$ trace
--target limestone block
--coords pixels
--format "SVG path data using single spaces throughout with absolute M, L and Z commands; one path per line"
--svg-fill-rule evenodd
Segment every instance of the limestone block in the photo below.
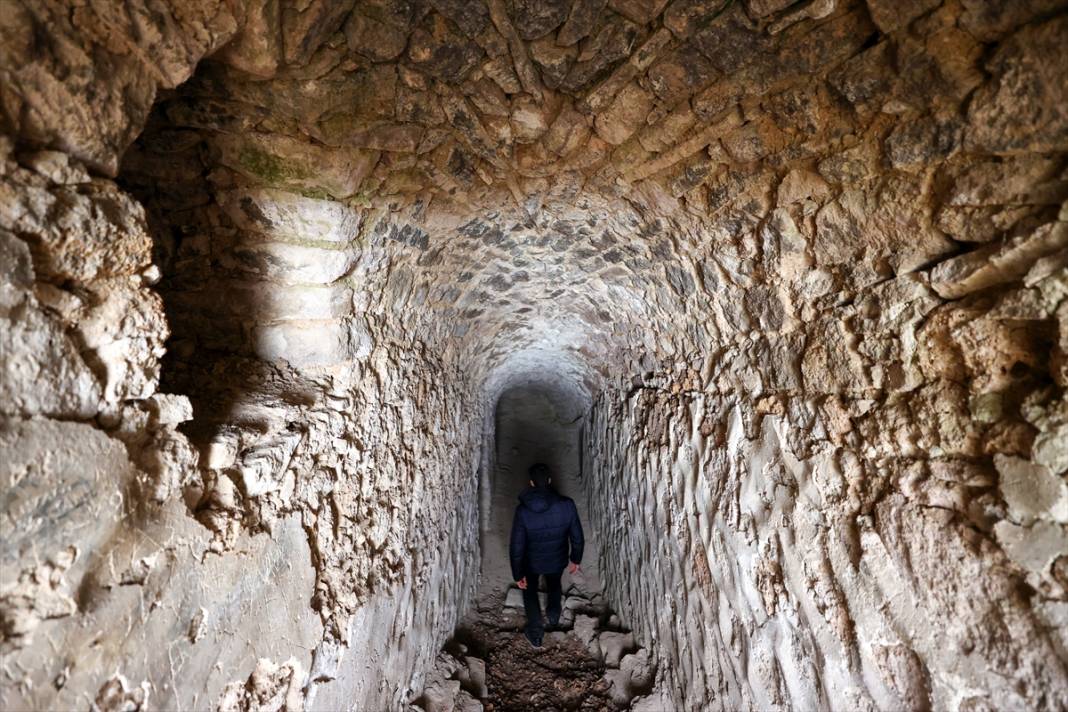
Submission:
M 875 110 L 885 100 L 893 85 L 892 52 L 894 45 L 890 42 L 885 41 L 845 61 L 829 78 L 830 83 L 860 112 L 867 114 Z
M 276 280 L 286 284 L 329 284 L 347 275 L 358 259 L 352 251 L 283 242 L 249 242 L 233 246 L 230 253 L 221 255 L 219 261 L 222 266 L 247 274 L 251 274 L 263 279 Z
M 481 702 L 465 691 L 461 690 L 457 697 L 456 701 L 455 712 L 483 712 L 484 707 Z
M 844 150 L 835 153 L 822 159 L 817 166 L 819 173 L 831 183 L 853 183 L 862 181 L 878 173 L 878 164 L 881 159 L 882 145 L 872 140 L 866 140 Z
M 275 525 L 270 533 L 239 540 L 243 566 L 234 566 L 234 556 L 205 557 L 205 528 L 190 516 L 186 503 L 175 500 L 155 510 L 156 520 L 147 521 L 135 532 L 119 521 L 102 542 L 81 550 L 75 564 L 66 572 L 58 590 L 92 593 L 93 607 L 80 606 L 76 616 L 43 622 L 42 635 L 13 654 L 24 672 L 21 678 L 34 685 L 4 690 L 8 703 L 18 709 L 74 709 L 87 691 L 94 696 L 103 682 L 119 668 L 129 680 L 157 680 L 169 673 L 171 662 L 166 654 L 144 654 L 159 640 L 168 640 L 172 654 L 182 656 L 185 685 L 153 688 L 153 697 L 163 708 L 197 709 L 197 699 L 218 700 L 224 686 L 234 678 L 243 679 L 255 668 L 258 655 L 281 661 L 293 652 L 306 668 L 308 653 L 322 637 L 322 623 L 308 604 L 315 580 L 307 540 L 299 522 L 291 517 Z M 147 622 L 136 612 L 141 595 L 161 603 Z M 100 493 L 120 505 L 115 493 L 132 490 L 116 487 Z M 51 683 L 69 665 L 61 688 Z M 263 624 L 281 610 L 287 611 L 269 626 Z M 92 641 L 100 642 L 105 649 L 93 652 Z M 220 671 L 215 665 L 219 659 L 228 661 Z M 80 665 L 70 664 L 77 653 Z
M 213 437 L 202 454 L 201 461 L 207 469 L 220 470 L 231 467 L 236 460 L 239 443 L 237 436 L 231 432 L 223 432 Z
M 150 266 L 152 241 L 146 226 L 143 207 L 109 181 L 98 180 L 86 186 L 59 186 L 52 188 L 14 183 L 0 180 L 0 228 L 33 238 L 31 242 L 36 276 L 60 284 L 73 283 L 84 287 L 98 280 L 137 275 Z
M 917 17 L 939 6 L 938 0 L 907 0 L 903 2 L 895 2 L 891 0 L 868 0 L 867 4 L 873 20 L 881 31 L 888 34 L 906 26 Z
M 275 281 L 238 278 L 214 282 L 197 291 L 168 293 L 167 306 L 182 317 L 174 320 L 175 330 L 188 332 L 188 323 L 195 326 L 198 338 L 207 338 L 209 328 L 218 330 L 218 339 L 232 338 L 253 325 L 288 320 L 317 320 L 340 319 L 353 314 L 353 292 L 350 286 L 341 281 L 326 285 L 304 284 L 282 284 Z
M 104 300 L 90 306 L 78 323 L 77 332 L 102 383 L 105 402 L 114 403 L 122 400 L 147 398 L 156 391 L 159 378 L 159 360 L 164 352 L 163 342 L 169 334 L 161 298 L 156 293 L 125 281 L 113 280 L 99 287 Z
M 558 32 L 556 40 L 559 45 L 567 47 L 573 45 L 591 33 L 599 16 L 608 0 L 577 0 L 572 5 L 570 12 L 565 23 Z
M 238 30 L 234 38 L 215 54 L 214 58 L 250 75 L 268 79 L 274 75 L 282 59 L 282 36 L 277 30 L 280 24 L 280 4 L 271 0 L 253 0 L 245 6 L 244 16 L 238 18 Z
M 770 116 L 763 116 L 757 119 L 746 123 L 723 137 L 722 142 L 724 148 L 731 158 L 740 163 L 750 163 L 761 159 L 771 154 L 777 153 L 785 148 L 789 139 Z
M 530 143 L 535 141 L 545 133 L 549 126 L 547 113 L 544 108 L 540 106 L 532 100 L 517 101 L 511 113 L 510 120 L 513 135 L 517 143 Z
M 457 676 L 460 670 L 464 667 L 464 663 L 459 659 L 450 653 L 443 650 L 437 653 L 434 662 L 434 670 L 433 674 L 440 674 L 445 678 L 453 678 Z
M 381 19 L 360 13 L 359 8 L 349 16 L 344 27 L 346 42 L 351 50 L 376 61 L 386 61 L 394 59 L 403 53 L 407 42 L 407 35 L 403 26 L 399 27 Z
M 193 419 L 193 407 L 188 397 L 183 395 L 169 394 L 156 394 L 148 399 L 146 405 L 151 413 L 154 426 L 174 426 Z
M 543 143 L 548 150 L 562 157 L 571 155 L 585 143 L 590 134 L 590 129 L 585 117 L 570 106 L 567 106 L 560 111 L 543 138 Z
M 614 669 L 605 670 L 604 679 L 608 682 L 610 698 L 615 705 L 620 708 L 627 708 L 633 698 L 630 689 L 630 675 L 622 670 Z
M 1068 223 L 1058 221 L 1041 226 L 1029 234 L 1015 236 L 1000 242 L 989 244 L 940 263 L 931 270 L 931 287 L 943 298 L 958 298 L 977 291 L 1016 280 L 1024 276 L 1034 263 L 1041 258 L 1068 248 Z
M 1068 423 L 1061 423 L 1041 432 L 1035 439 L 1032 452 L 1032 458 L 1034 462 L 1047 468 L 1052 473 L 1063 476 L 1068 470 Z
M 886 152 L 892 166 L 901 169 L 913 169 L 925 167 L 951 156 L 959 150 L 962 142 L 963 126 L 956 116 L 942 117 L 930 117 L 899 123 L 886 140 Z
M 426 133 L 424 127 L 416 123 L 387 123 L 367 119 L 361 116 L 332 115 L 318 124 L 313 135 L 328 145 L 335 147 L 354 147 L 368 151 L 412 154 L 419 148 Z
M 314 242 L 347 244 L 358 236 L 361 220 L 360 214 L 350 207 L 335 201 L 306 197 L 289 191 L 272 188 L 253 188 L 235 191 L 223 192 L 216 197 L 235 224 L 243 229 L 268 235 L 279 240 L 290 240 L 294 242 Z
M 610 631 L 603 631 L 598 636 L 598 644 L 604 656 L 605 665 L 611 668 L 619 667 L 621 658 L 626 654 L 636 649 L 633 634 Z
M 357 192 L 365 178 L 369 175 L 378 159 L 378 152 L 348 147 L 324 147 L 320 144 L 299 140 L 285 135 L 247 132 L 239 134 L 218 134 L 213 141 L 221 153 L 220 162 L 257 184 L 287 190 L 295 194 L 324 195 L 339 199 L 347 198 Z M 271 195 L 261 197 L 255 194 L 243 196 L 258 204 L 268 202 L 268 208 L 260 207 L 264 217 L 249 218 L 250 207 L 240 207 L 241 215 L 255 221 L 270 220 L 278 232 L 312 226 L 291 224 L 300 219 L 278 215 L 287 209 L 277 205 L 279 197 Z M 303 206 L 290 210 L 308 214 L 325 209 Z M 321 233 L 326 223 L 310 218 Z M 282 197 L 288 206 L 292 206 L 293 198 Z M 307 234 L 309 239 L 323 239 Z
M 594 126 L 598 136 L 611 145 L 620 145 L 643 126 L 654 104 L 654 97 L 634 82 L 623 87 L 612 103 L 604 112 L 597 115 Z
M 444 16 L 434 13 L 418 26 L 409 38 L 407 56 L 415 67 L 449 83 L 456 83 L 468 76 L 475 67 L 482 55 L 480 48 L 466 40 L 463 36 L 452 29 Z
M 283 487 L 283 481 L 295 450 L 302 440 L 300 433 L 285 433 L 280 435 L 259 440 L 253 447 L 241 454 L 237 467 L 242 482 L 245 495 L 254 498 Z
M 424 689 L 418 703 L 425 712 L 454 712 L 457 698 L 461 691 L 460 681 L 442 679 L 438 678 L 431 681 Z
M 36 631 L 44 627 L 50 639 L 56 632 L 57 622 L 79 612 L 75 600 L 96 549 L 108 539 L 123 517 L 122 500 L 114 494 L 126 488 L 133 472 L 122 443 L 87 425 L 33 419 L 28 421 L 9 420 L 0 422 L 0 489 L 4 508 L 0 522 L 0 615 L 5 633 L 0 648 L 6 654 L 19 655 L 21 651 L 40 649 L 41 644 L 34 645 Z M 9 689 L 3 696 L 18 707 L 19 696 Z
M 284 321 L 255 326 L 252 331 L 252 350 L 260 358 L 270 361 L 283 360 L 298 368 L 320 367 L 363 358 L 370 354 L 372 342 L 362 318 L 347 319 L 303 320 Z
M 0 481 L 4 504 L 0 517 L 3 533 L 0 555 L 0 589 L 11 585 L 23 569 L 34 564 L 39 556 L 47 557 L 74 544 L 84 553 L 91 551 L 106 538 L 122 516 L 121 500 L 115 495 L 122 490 L 133 471 L 123 444 L 90 425 L 34 418 L 27 420 L 10 419 L 0 422 Z
M 22 302 L 32 290 L 34 285 L 34 276 L 32 259 L 28 245 L 7 230 L 0 229 L 0 314 L 7 314 L 8 310 Z
M 643 694 L 651 688 L 655 679 L 656 666 L 648 649 L 642 648 L 636 652 L 623 656 L 620 662 L 619 669 L 624 672 L 629 674 L 630 689 L 638 694 Z
M 640 24 L 646 24 L 659 15 L 664 8 L 668 4 L 668 0 L 609 0 L 609 8 L 634 22 Z
M 482 70 L 485 74 L 504 94 L 519 94 L 523 89 L 516 72 L 514 64 L 509 56 L 503 55 L 488 59 L 482 66 Z
M 629 57 L 642 34 L 642 29 L 634 23 L 624 18 L 616 16 L 598 27 L 596 33 L 580 47 L 579 56 L 561 86 L 567 92 L 581 93 L 610 71 L 614 64 L 620 60 Z
M 897 175 L 872 190 L 847 190 L 840 196 L 820 209 L 816 216 L 816 231 L 814 250 L 819 264 L 833 264 L 840 261 L 853 259 L 863 251 L 887 253 L 890 263 L 898 274 L 911 271 L 952 250 L 952 244 L 929 224 L 921 200 L 922 184 L 915 179 Z M 906 246 L 898 240 L 902 230 L 908 230 L 913 237 Z
M 691 43 L 687 43 L 660 58 L 648 71 L 647 79 L 653 92 L 662 103 L 675 106 L 683 98 L 711 82 L 717 75 L 710 62 Z M 689 105 L 680 110 L 689 111 Z M 677 109 L 671 113 L 681 111 Z
M 296 7 L 283 5 L 281 15 L 281 26 L 283 55 L 286 62 L 299 65 L 307 62 L 320 45 L 341 28 L 342 23 L 353 7 L 354 0 L 343 0 L 339 2 L 325 2 Z
M 22 155 L 19 160 L 28 167 L 46 178 L 53 183 L 60 185 L 70 185 L 89 182 L 90 178 L 87 172 L 76 161 L 72 162 L 68 154 L 58 151 L 45 150 Z
M 589 600 L 584 596 L 573 594 L 569 594 L 564 599 L 562 606 L 564 610 L 574 610 L 583 608 L 589 605 Z
M 631 706 L 631 712 L 662 712 L 665 710 L 672 709 L 674 705 L 669 696 L 661 689 L 657 689 L 652 693 L 634 700 Z
M 486 672 L 485 661 L 479 658 L 468 656 L 464 656 L 465 674 L 459 678 L 465 690 L 480 699 L 488 696 L 488 689 L 486 683 Z
M 983 41 L 990 41 L 1001 38 L 1004 34 L 1042 16 L 1047 16 L 1060 7 L 1060 0 L 1020 0 L 1016 2 L 1003 2 L 991 3 L 984 0 L 964 0 L 962 4 L 963 12 L 960 18 L 960 24 L 967 31 Z
M 585 646 L 592 656 L 600 660 L 603 659 L 602 652 L 598 641 L 597 624 L 597 618 L 585 615 L 577 615 L 574 622 L 573 633 L 578 640 Z
M 76 345 L 63 327 L 34 305 L 19 311 L 17 318 L 0 318 L 0 406 L 6 414 L 28 416 L 41 414 L 80 419 L 91 418 L 98 412 L 103 396 L 103 389 L 96 375 L 85 362 Z
M 864 359 L 850 343 L 847 326 L 841 322 L 827 320 L 814 325 L 812 335 L 803 356 L 801 367 L 805 388 L 812 392 L 834 392 L 865 389 L 868 382 L 868 375 L 864 367 Z
M 1016 457 L 1010 457 L 999 454 L 994 456 L 994 463 L 1000 476 L 999 481 L 999 489 L 1009 506 L 1010 515 L 1015 522 L 1026 525 L 1037 519 L 1044 519 L 1068 525 L 1068 483 L 1044 466 Z
M 993 80 L 979 89 L 969 103 L 968 124 L 965 141 L 967 149 L 1000 153 L 1063 151 L 1068 144 L 1068 114 L 1063 110 L 1068 103 L 1068 90 L 1063 79 L 1068 69 L 1068 48 L 1063 38 L 1068 30 L 1068 18 L 1059 16 L 1045 22 L 1024 28 L 999 47 L 987 64 L 987 69 L 993 76 Z
M 838 0 L 817 0 L 817 1 L 802 5 L 780 16 L 768 29 L 769 33 L 775 35 L 806 19 L 820 20 L 832 14 L 838 7 Z
M 966 162 L 952 173 L 952 188 L 944 201 L 951 206 L 972 206 L 1042 204 L 1057 205 L 1063 200 L 1063 179 L 1058 177 L 1057 163 L 1048 157 L 1032 154 L 1007 156 L 997 161 Z
M 531 43 L 529 47 L 532 61 L 538 66 L 543 80 L 548 88 L 556 89 L 566 76 L 578 54 L 577 48 L 570 46 L 561 46 L 553 37 L 549 36 Z
M 989 206 L 943 206 L 937 211 L 936 222 L 938 227 L 958 241 L 979 243 L 988 242 L 1009 230 L 1022 219 L 1026 218 L 1032 211 L 1029 207 L 1022 206 L 1005 208 Z
M 1068 553 L 1068 532 L 1063 525 L 1046 521 L 1039 521 L 1029 526 L 1017 525 L 1007 520 L 1003 520 L 994 525 L 994 533 L 998 541 L 1012 560 L 1027 570 L 1043 576 L 1048 573 L 1053 562 Z
M 789 171 L 778 186 L 777 197 L 777 205 L 782 206 L 790 205 L 810 199 L 819 203 L 829 196 L 831 190 L 825 180 L 817 174 L 809 170 L 795 168 Z
M 515 0 L 511 4 L 512 16 L 519 36 L 523 39 L 529 41 L 545 37 L 563 23 L 567 17 L 571 4 L 565 0 Z
M 233 298 L 230 307 L 247 320 L 268 322 L 280 320 L 321 319 L 336 319 L 352 314 L 352 288 L 342 283 L 327 285 L 286 285 L 263 281 L 233 281 L 230 288 Z

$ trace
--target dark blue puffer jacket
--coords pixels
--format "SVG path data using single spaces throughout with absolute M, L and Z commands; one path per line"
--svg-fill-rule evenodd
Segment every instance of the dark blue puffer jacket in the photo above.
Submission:
M 528 573 L 537 574 L 555 574 L 563 571 L 569 560 L 577 564 L 581 563 L 584 545 L 583 533 L 574 501 L 559 494 L 549 487 L 528 488 L 519 496 L 520 504 L 516 509 L 510 541 L 510 558 L 513 577 L 517 582 Z

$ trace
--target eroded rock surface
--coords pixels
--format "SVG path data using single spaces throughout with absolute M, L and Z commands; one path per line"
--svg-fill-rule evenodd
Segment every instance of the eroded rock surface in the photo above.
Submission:
M 654 666 L 657 695 L 632 709 L 1065 709 L 1068 700 L 1068 96 L 1068 16 L 1062 0 L 565 1 L 171 2 L 109 4 L 14 0 L 0 10 L 0 554 L 0 705 L 9 708 L 403 709 L 419 690 L 476 592 L 496 402 L 515 384 L 539 383 L 581 394 L 582 473 L 609 603 L 633 629 L 634 642 L 575 624 L 584 644 L 619 659 L 602 692 L 617 703 Z

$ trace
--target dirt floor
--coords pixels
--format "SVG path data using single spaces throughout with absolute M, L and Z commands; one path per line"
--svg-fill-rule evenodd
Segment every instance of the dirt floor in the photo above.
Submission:
M 620 709 L 613 704 L 608 694 L 609 684 L 603 677 L 606 668 L 603 662 L 593 657 L 576 638 L 559 633 L 547 633 L 541 648 L 534 648 L 520 630 L 499 630 L 497 626 L 484 623 L 477 623 L 458 632 L 456 640 L 466 645 L 470 653 L 485 660 L 488 697 L 482 700 L 485 712 L 589 712 Z

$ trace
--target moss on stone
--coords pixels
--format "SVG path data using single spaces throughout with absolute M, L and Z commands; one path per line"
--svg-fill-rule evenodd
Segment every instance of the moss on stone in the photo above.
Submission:
M 305 187 L 296 189 L 296 192 L 304 197 L 321 200 L 334 200 L 335 196 L 331 192 L 324 188 L 320 187 Z
M 283 185 L 291 181 L 300 181 L 311 177 L 311 172 L 306 169 L 287 162 L 282 158 L 252 146 L 245 146 L 239 154 L 239 161 L 242 167 L 272 186 Z
M 1002 394 L 998 392 L 986 392 L 971 397 L 970 408 L 971 412 L 974 419 L 982 423 L 990 424 L 1001 420 L 1004 416 L 1004 406 Z

